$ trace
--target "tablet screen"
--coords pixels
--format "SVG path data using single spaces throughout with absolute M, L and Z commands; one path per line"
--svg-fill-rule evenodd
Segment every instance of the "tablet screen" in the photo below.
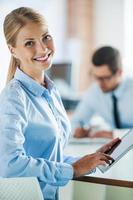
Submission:
M 104 172 L 106 171 L 112 166 L 121 158 L 133 147 L 133 130 L 130 130 L 122 137 L 120 142 L 116 143 L 117 144 L 113 146 L 110 151 L 106 152 L 106 153 L 110 155 L 114 160 L 112 163 L 104 165 L 100 165 L 97 167 L 101 170 L 100 171 Z

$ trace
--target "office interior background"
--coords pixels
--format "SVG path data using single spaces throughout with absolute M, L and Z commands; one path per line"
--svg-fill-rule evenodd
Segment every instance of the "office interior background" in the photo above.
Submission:
M 133 25 L 132 21 L 133 13 L 133 4 L 132 0 L 63 0 L 37 0 L 39 1 L 31 0 L 18 0 L 11 1 L 5 0 L 0 0 L 0 35 L 1 35 L 0 39 L 1 49 L 0 47 L 1 62 L 0 67 L 1 71 L 0 76 L 0 90 L 4 87 L 10 58 L 10 54 L 5 41 L 3 34 L 3 21 L 6 14 L 11 10 L 20 6 L 30 6 L 38 10 L 45 15 L 49 25 L 51 33 L 54 37 L 56 49 L 56 54 L 54 58 L 54 62 L 57 68 L 51 69 L 57 73 L 57 77 L 65 80 L 64 84 L 62 84 L 63 88 L 59 88 L 63 94 L 63 95 L 67 95 L 68 91 L 70 92 L 70 88 L 76 92 L 83 92 L 88 86 L 91 81 L 91 77 L 89 78 L 91 62 L 91 56 L 94 50 L 99 47 L 103 45 L 112 45 L 119 49 L 122 55 L 123 61 L 124 70 L 126 74 L 133 76 L 133 69 L 132 71 L 133 63 L 132 55 L 133 49 Z M 57 85 L 61 85 L 59 80 L 56 79 Z M 62 62 L 63 66 L 58 68 L 57 64 L 61 64 Z M 69 85 L 70 86 L 69 90 L 68 89 Z
M 125 75 L 133 76 L 133 19 L 133 0 L 36 0 L 15 0 L 11 1 L 7 0 L 0 0 L 0 66 L 0 92 L 5 85 L 7 72 L 10 58 L 10 54 L 5 41 L 3 33 L 3 21 L 6 14 L 13 9 L 22 6 L 28 6 L 38 10 L 45 15 L 49 25 L 50 31 L 53 36 L 55 41 L 56 53 L 53 62 L 53 66 L 48 73 L 55 81 L 60 92 L 63 98 L 66 99 L 78 100 L 79 96 L 84 93 L 84 92 L 92 81 L 90 70 L 91 66 L 91 56 L 95 49 L 104 45 L 111 45 L 119 49 L 121 53 L 123 62 L 124 71 Z M 113 192 L 121 193 L 121 199 L 128 199 L 128 195 L 132 190 L 121 190 L 123 189 Z M 68 194 L 61 199 L 71 200 L 72 192 L 70 192 L 71 185 L 62 192 Z M 109 190 L 107 199 L 112 200 L 112 190 Z M 89 184 L 90 189 L 95 193 L 96 188 Z M 88 188 L 82 184 L 79 186 L 87 189 L 85 191 L 87 195 Z M 97 190 L 99 191 L 106 188 L 100 185 Z M 102 192 L 100 199 L 106 199 Z M 84 192 L 84 200 L 88 199 Z M 97 200 L 97 197 L 92 196 L 93 200 Z M 72 199 L 78 200 L 78 196 Z M 78 183 L 75 188 L 79 189 Z M 118 196 L 117 200 L 120 196 Z

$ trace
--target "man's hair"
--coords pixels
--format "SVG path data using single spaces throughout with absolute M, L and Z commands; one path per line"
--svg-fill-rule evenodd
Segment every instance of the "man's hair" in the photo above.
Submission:
M 95 51 L 92 57 L 92 62 L 94 66 L 99 67 L 103 65 L 107 65 L 109 69 L 112 73 L 113 74 L 115 74 L 116 73 L 118 69 L 122 67 L 120 52 L 117 49 L 110 46 L 105 46 L 100 48 Z

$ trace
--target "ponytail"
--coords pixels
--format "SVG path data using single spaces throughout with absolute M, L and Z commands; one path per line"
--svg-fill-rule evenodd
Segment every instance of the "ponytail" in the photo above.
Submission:
M 5 18 L 3 26 L 4 32 L 4 33 L 6 40 L 7 44 L 13 46 L 11 47 L 15 47 L 16 43 L 16 39 L 19 32 L 26 24 L 30 22 L 42 24 L 47 24 L 43 16 L 31 8 L 25 7 L 20 7 L 10 12 Z M 7 83 L 12 79 L 13 79 L 17 66 L 21 65 L 20 64 L 18 60 L 12 56 L 11 57 L 10 63 L 7 76 L 7 80 L 6 83 Z
M 17 59 L 15 57 L 11 56 L 10 64 L 9 67 L 7 75 L 6 85 L 12 78 L 13 80 L 14 75 L 16 71 L 16 69 L 18 65 Z

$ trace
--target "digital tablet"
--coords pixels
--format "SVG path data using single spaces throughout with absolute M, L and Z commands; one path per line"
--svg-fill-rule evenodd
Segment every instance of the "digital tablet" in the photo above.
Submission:
M 109 169 L 124 156 L 129 150 L 133 148 L 133 129 L 129 130 L 121 139 L 121 141 L 117 143 L 107 152 L 106 153 L 110 155 L 114 160 L 109 164 L 103 165 L 99 165 L 98 167 L 100 171 L 104 173 L 106 171 Z

